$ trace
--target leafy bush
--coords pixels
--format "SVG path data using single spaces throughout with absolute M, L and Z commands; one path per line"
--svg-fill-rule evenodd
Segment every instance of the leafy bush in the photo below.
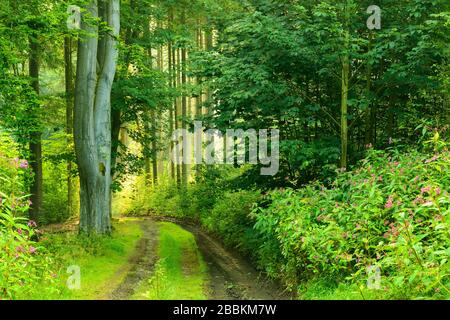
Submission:
M 435 147 L 432 153 L 420 153 L 416 151 L 401 155 L 394 151 L 386 152 L 372 150 L 357 170 L 340 174 L 329 189 L 317 182 L 299 190 L 277 190 L 270 193 L 263 204 L 252 212 L 257 221 L 255 226 L 264 241 L 256 254 L 260 266 L 273 276 L 282 278 L 289 287 L 294 288 L 299 284 L 320 277 L 328 277 L 362 286 L 368 279 L 367 268 L 371 266 L 378 267 L 382 275 L 381 285 L 385 292 L 384 297 L 403 298 L 413 298 L 445 295 L 449 298 L 450 272 L 448 260 L 450 256 L 450 152 L 435 135 L 434 142 Z
M 33 177 L 33 174 L 26 159 L 19 159 L 18 154 L 19 153 L 17 144 L 10 139 L 8 135 L 4 134 L 0 130 L 0 191 L 6 194 L 13 194 L 17 196 L 23 196 L 29 185 Z
M 53 259 L 45 253 L 45 249 L 31 240 L 40 232 L 36 228 L 36 223 L 20 216 L 28 209 L 28 197 L 24 196 L 21 197 L 9 196 L 0 191 L 0 299 L 8 299 L 25 298 L 31 295 L 40 288 L 40 294 L 44 295 L 52 291 L 59 290 L 51 284 L 56 282 L 57 275 L 52 271 Z M 9 182 L 6 178 L 0 176 L 3 182 Z
M 237 248 L 246 253 L 251 252 L 254 238 L 253 222 L 249 215 L 252 210 L 253 204 L 257 202 L 261 195 L 260 191 L 251 191 L 244 190 L 236 192 L 226 192 L 220 200 L 216 203 L 211 212 L 203 212 L 201 216 L 201 222 L 207 229 L 219 235 L 227 246 L 233 247 Z

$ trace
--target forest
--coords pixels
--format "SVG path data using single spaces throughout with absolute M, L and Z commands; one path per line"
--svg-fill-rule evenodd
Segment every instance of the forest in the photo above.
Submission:
M 0 300 L 431 300 L 450 300 L 450 2 L 441 0 L 0 0 Z

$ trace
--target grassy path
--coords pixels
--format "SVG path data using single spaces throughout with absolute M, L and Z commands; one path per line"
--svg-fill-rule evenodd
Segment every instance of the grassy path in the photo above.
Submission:
M 274 284 L 254 270 L 245 259 L 225 249 L 220 243 L 193 225 L 185 225 L 181 226 L 173 221 L 156 221 L 152 219 L 141 219 L 125 218 L 116 220 L 114 225 L 115 231 L 111 237 L 95 239 L 76 237 L 74 232 L 51 234 L 47 242 L 54 253 L 62 259 L 61 275 L 61 293 L 41 299 L 85 299 L 136 300 L 154 299 L 161 300 L 183 299 L 190 300 L 219 299 L 284 299 L 289 298 Z M 77 290 L 68 290 L 65 285 L 68 275 L 63 273 L 69 264 L 79 266 L 81 273 L 81 288 Z
M 153 271 L 152 276 L 142 283 L 132 298 L 137 299 L 154 299 L 161 300 L 165 299 L 169 300 L 174 299 L 201 300 L 207 298 L 204 289 L 208 283 L 208 275 L 206 266 L 199 251 L 193 235 L 189 232 L 174 224 L 167 222 L 155 222 L 159 230 L 159 243 L 157 252 L 159 259 Z

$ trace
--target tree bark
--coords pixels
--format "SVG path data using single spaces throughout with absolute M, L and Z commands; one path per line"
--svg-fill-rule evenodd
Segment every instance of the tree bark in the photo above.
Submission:
M 343 170 L 347 168 L 348 138 L 348 100 L 349 82 L 350 64 L 349 59 L 350 41 L 350 37 L 349 30 L 347 29 L 343 32 L 345 32 L 344 56 L 342 57 L 341 94 L 341 153 L 340 166 Z M 345 9 L 346 11 L 346 20 L 347 26 L 349 21 L 349 13 L 348 2 Z
M 187 112 L 188 105 L 187 104 L 187 99 L 186 92 L 185 88 L 187 84 L 186 68 L 187 56 L 187 50 L 184 46 L 181 50 L 181 83 L 183 90 L 181 108 L 181 113 L 182 119 L 181 126 L 183 130 L 186 130 Z M 182 176 L 181 181 L 183 188 L 186 188 L 188 183 L 188 169 L 187 160 L 190 155 L 186 154 L 187 151 L 186 148 L 183 148 L 183 159 L 184 159 L 181 170 L 182 170 Z M 184 25 L 186 24 L 186 14 L 183 9 L 181 20 L 181 24 Z M 183 144 L 187 145 L 187 141 L 183 141 Z
M 370 101 L 366 112 L 365 129 L 365 139 L 364 141 L 366 146 L 370 144 L 374 145 L 373 132 L 374 125 L 373 124 L 373 110 L 371 101 Z M 366 86 L 366 93 L 367 99 L 371 99 L 370 95 L 372 87 L 372 66 L 369 60 L 367 62 Z M 371 31 L 369 35 L 369 39 L 368 52 L 370 53 L 372 46 L 373 38 L 373 34 Z
M 71 137 L 73 133 L 73 98 L 74 92 L 73 75 L 72 52 L 72 38 L 68 35 L 64 40 L 64 49 L 65 71 L 66 102 L 66 133 L 68 137 L 67 143 L 69 144 L 73 141 Z M 72 172 L 73 168 L 71 159 L 69 160 L 67 166 L 67 212 L 68 216 L 72 215 L 73 207 L 73 195 L 74 189 L 72 177 Z
M 29 146 L 30 156 L 30 164 L 34 174 L 34 178 L 30 187 L 31 201 L 31 205 L 29 213 L 30 219 L 37 220 L 41 211 L 43 194 L 43 178 L 42 155 L 42 134 L 36 127 L 30 134 L 30 142 Z M 30 50 L 29 59 L 29 75 L 32 80 L 32 87 L 38 96 L 40 93 L 40 85 L 39 81 L 40 69 L 40 57 L 38 40 L 36 35 L 29 36 L 29 46 Z
M 172 87 L 173 89 L 175 85 L 174 82 L 174 71 L 173 67 L 174 63 L 173 56 L 173 48 L 171 40 L 168 45 L 169 71 L 170 77 L 169 81 L 171 89 Z M 174 108 L 175 104 L 172 104 L 172 105 L 169 110 L 169 131 L 171 135 L 174 129 Z M 172 180 L 175 180 L 175 165 L 173 161 L 170 161 L 170 173 Z M 170 143 L 170 151 L 172 151 L 174 147 L 174 144 L 171 138 Z M 169 19 L 169 23 L 171 23 L 170 17 Z
M 120 0 L 91 0 L 87 5 L 82 18 L 82 28 L 83 32 L 80 36 L 78 53 L 74 116 L 74 130 L 75 146 L 80 177 L 80 232 L 89 234 L 96 233 L 102 234 L 111 232 L 111 100 L 111 91 L 116 69 L 118 53 L 117 42 L 120 26 Z M 100 17 L 112 29 L 99 37 L 99 27 L 89 24 L 85 19 L 87 13 L 94 18 Z

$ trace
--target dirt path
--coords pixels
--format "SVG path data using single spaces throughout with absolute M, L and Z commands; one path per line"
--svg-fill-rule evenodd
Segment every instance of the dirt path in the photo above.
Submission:
M 215 300 L 237 300 L 246 299 L 267 300 L 290 299 L 291 297 L 282 291 L 282 288 L 257 271 L 244 259 L 238 255 L 225 249 L 220 242 L 210 236 L 198 228 L 193 226 L 185 225 L 184 228 L 195 235 L 199 249 L 207 263 L 210 275 L 210 287 L 207 289 L 209 298 Z
M 165 221 L 177 224 L 194 235 L 200 252 L 208 266 L 209 276 L 209 286 L 205 289 L 208 299 L 217 300 L 231 300 L 250 299 L 263 300 L 292 299 L 290 295 L 284 292 L 280 286 L 266 278 L 253 268 L 245 258 L 224 248 L 222 244 L 195 225 L 168 218 L 159 218 L 155 219 L 145 219 L 140 223 L 144 234 L 138 245 L 135 253 L 130 261 L 131 266 L 124 270 L 120 270 L 118 275 L 127 273 L 121 284 L 110 294 L 109 298 L 115 300 L 125 300 L 131 298 L 141 282 L 151 277 L 155 264 L 159 257 L 157 253 L 158 241 L 158 230 L 157 221 Z M 189 268 L 185 265 L 182 269 Z
M 168 218 L 162 219 L 179 225 L 194 235 L 199 249 L 207 265 L 210 276 L 209 288 L 206 288 L 208 298 L 214 300 L 239 300 L 244 299 L 267 300 L 275 300 L 292 299 L 292 296 L 287 293 L 278 285 L 254 269 L 252 265 L 243 257 L 225 248 L 221 242 L 209 235 L 196 225 Z
M 134 255 L 131 257 L 130 262 L 131 267 L 126 270 L 118 270 L 118 276 L 123 273 L 127 273 L 124 279 L 116 289 L 110 294 L 109 299 L 114 300 L 126 300 L 132 297 L 141 282 L 150 278 L 158 258 L 157 250 L 158 248 L 158 228 L 155 222 L 149 219 L 144 219 L 140 224 L 143 231 L 143 236 L 139 241 Z

